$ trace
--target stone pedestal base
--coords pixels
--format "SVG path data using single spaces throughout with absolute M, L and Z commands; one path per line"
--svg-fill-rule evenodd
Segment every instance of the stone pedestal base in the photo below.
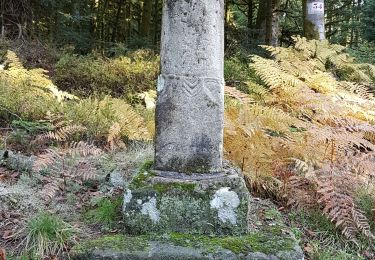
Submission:
M 87 241 L 76 246 L 71 251 L 71 258 L 79 260 L 94 259 L 142 259 L 162 260 L 166 259 L 185 260 L 238 260 L 242 259 L 251 260 L 300 260 L 304 259 L 303 253 L 292 233 L 285 225 L 283 218 L 271 202 L 258 199 L 251 197 L 241 175 L 234 168 L 227 166 L 222 173 L 204 175 L 200 174 L 187 175 L 178 173 L 156 172 L 149 170 L 143 170 L 133 178 L 124 196 L 124 212 L 125 234 L 120 234 Z
M 138 174 L 130 184 L 124 196 L 124 205 L 123 209 L 125 226 L 125 231 L 130 234 L 161 234 L 175 232 L 189 234 L 222 235 L 239 235 L 248 233 L 248 217 L 250 196 L 242 177 L 237 171 L 230 167 L 225 167 L 224 172 L 213 174 L 193 174 L 187 175 L 179 173 L 145 171 Z

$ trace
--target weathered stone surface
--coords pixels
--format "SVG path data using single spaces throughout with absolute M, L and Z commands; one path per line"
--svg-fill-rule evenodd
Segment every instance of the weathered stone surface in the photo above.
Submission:
M 147 234 L 152 233 L 163 234 L 167 232 L 180 232 L 194 234 L 214 234 L 219 235 L 228 234 L 233 235 L 247 233 L 248 228 L 249 194 L 242 177 L 237 171 L 228 166 L 222 173 L 208 174 L 196 174 L 188 175 L 180 173 L 142 171 L 133 180 L 124 196 L 124 220 L 126 232 L 133 234 Z
M 261 239 L 267 239 L 268 234 L 260 235 L 255 233 L 244 237 L 224 237 L 220 238 L 206 237 L 190 237 L 184 234 L 173 234 L 162 237 L 128 237 L 119 235 L 115 236 L 104 237 L 94 240 L 87 241 L 74 247 L 71 252 L 71 258 L 77 260 L 108 259 L 106 260 L 119 259 L 144 260 L 142 259 L 165 260 L 173 259 L 176 260 L 237 260 L 241 259 L 252 260 L 276 260 L 280 259 L 289 260 L 300 260 L 304 257 L 301 249 L 296 245 L 296 241 L 290 237 L 273 235 L 269 240 L 263 242 Z M 266 244 L 263 248 L 261 243 Z
M 311 39 L 321 40 L 325 40 L 325 23 L 324 0 L 304 0 L 304 33 L 306 38 Z
M 163 10 L 162 42 L 161 51 L 161 74 L 158 81 L 158 95 L 156 111 L 155 170 L 189 173 L 205 173 L 220 172 L 222 167 L 223 139 L 224 82 L 223 74 L 224 56 L 224 0 L 165 0 Z

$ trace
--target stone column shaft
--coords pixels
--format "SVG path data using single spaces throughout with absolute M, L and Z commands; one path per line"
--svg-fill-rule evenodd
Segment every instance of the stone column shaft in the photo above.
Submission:
M 224 94 L 224 80 L 223 75 L 224 67 L 224 0 L 165 0 L 163 8 L 161 56 L 161 74 L 158 80 L 158 97 L 156 111 L 155 170 L 171 172 L 192 173 L 213 173 L 222 171 L 223 135 Z

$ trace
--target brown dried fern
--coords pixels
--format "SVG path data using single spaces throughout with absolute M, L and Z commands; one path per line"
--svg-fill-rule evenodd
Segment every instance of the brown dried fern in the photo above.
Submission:
M 318 202 L 323 206 L 323 212 L 336 226 L 342 230 L 342 234 L 349 240 L 356 241 L 357 233 L 361 233 L 365 236 L 371 239 L 374 239 L 374 236 L 371 232 L 368 220 L 361 211 L 356 208 L 352 197 L 346 194 L 342 191 L 337 188 L 332 180 L 332 176 L 324 181 L 319 181 L 318 184 L 319 186 L 317 191 L 319 195 L 319 198 Z
M 34 142 L 40 142 L 53 141 L 62 142 L 66 141 L 76 134 L 84 131 L 88 129 L 87 128 L 80 125 L 69 125 L 67 126 L 55 127 L 55 130 L 39 135 L 37 137 Z
M 89 144 L 83 141 L 79 141 L 81 142 L 74 142 L 70 143 L 66 152 L 66 154 L 70 155 L 71 156 L 82 156 L 86 157 L 91 155 L 93 156 L 97 156 L 102 154 L 103 152 L 101 149 L 92 144 Z
M 239 101 L 243 104 L 247 104 L 254 103 L 254 100 L 251 99 L 248 94 L 244 93 L 237 89 L 233 87 L 225 86 L 225 95 L 226 95 L 235 99 Z
M 60 184 L 61 186 L 62 180 L 60 179 L 52 179 L 48 184 L 44 185 L 43 189 L 40 192 L 40 196 L 42 196 L 43 197 L 45 201 L 49 201 L 54 198 L 60 189 Z

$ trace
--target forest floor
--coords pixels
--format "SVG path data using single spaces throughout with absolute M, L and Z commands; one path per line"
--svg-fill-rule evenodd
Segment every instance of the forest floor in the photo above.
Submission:
M 124 191 L 124 184 L 130 180 L 134 174 L 149 166 L 152 161 L 153 148 L 151 144 L 139 143 L 113 153 L 108 153 L 98 156 L 92 156 L 79 159 L 81 163 L 92 165 L 98 178 L 93 182 L 72 182 L 68 179 L 66 185 L 59 186 L 52 201 L 44 184 L 51 181 L 48 176 L 35 174 L 31 175 L 27 169 L 28 163 L 34 161 L 35 157 L 26 156 L 19 153 L 8 153 L 7 158 L 3 157 L 0 169 L 0 246 L 8 255 L 8 259 L 17 259 L 28 250 L 43 250 L 33 243 L 42 243 L 32 236 L 32 232 L 44 232 L 47 236 L 49 231 L 44 231 L 40 225 L 39 230 L 33 230 L 34 221 L 41 218 L 41 225 L 48 226 L 51 221 L 61 221 L 62 225 L 60 229 L 69 229 L 69 234 L 55 245 L 61 247 L 61 254 L 69 253 L 72 247 L 86 240 L 91 240 L 107 235 L 122 234 L 122 199 Z M 307 259 L 374 259 L 375 254 L 366 248 L 354 246 L 344 240 L 327 218 L 318 213 L 312 214 L 297 213 L 281 207 L 279 209 L 285 221 L 298 240 L 305 253 Z M 56 255 L 51 255 L 44 259 L 56 259 Z M 2 155 L 5 151 L 0 151 Z
M 122 216 L 121 212 L 124 183 L 146 163 L 152 158 L 152 147 L 148 144 L 138 144 L 124 151 L 93 157 L 81 158 L 80 163 L 95 165 L 96 181 L 86 182 L 73 182 L 68 179 L 66 185 L 62 184 L 55 192 L 53 200 L 49 196 L 49 191 L 45 184 L 49 182 L 48 177 L 35 174 L 31 175 L 28 171 L 21 171 L 17 168 L 28 160 L 33 160 L 33 158 L 19 154 L 10 154 L 7 159 L 3 158 L 3 164 L 0 168 L 0 248 L 4 248 L 9 255 L 22 255 L 28 247 L 36 245 L 29 244 L 31 223 L 38 218 L 45 218 L 45 214 L 52 216 L 63 222 L 65 227 L 70 229 L 71 233 L 61 245 L 64 252 L 68 252 L 72 246 L 82 240 L 95 238 L 105 234 L 113 234 L 120 233 L 122 229 L 121 224 Z M 47 224 L 51 219 L 44 219 Z

